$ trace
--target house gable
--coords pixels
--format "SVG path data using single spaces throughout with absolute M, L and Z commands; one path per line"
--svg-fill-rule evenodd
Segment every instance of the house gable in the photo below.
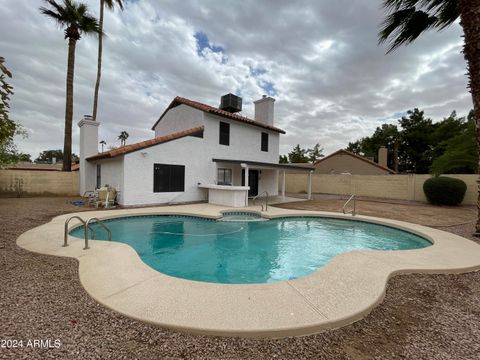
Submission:
M 169 105 L 162 114 L 154 125 L 153 124 L 152 130 L 155 130 L 158 125 L 171 109 L 173 109 L 178 106 L 182 105 L 182 104 L 209 114 L 217 115 L 217 116 L 233 120 L 240 123 L 247 124 L 265 129 L 271 130 L 280 133 L 285 134 L 284 130 L 259 122 L 249 118 L 225 111 L 215 107 L 195 101 L 180 97 L 176 97 Z
M 178 139 L 188 136 L 203 137 L 204 126 L 201 126 L 174 133 L 164 136 L 128 145 L 112 150 L 95 155 L 87 158 L 86 161 L 92 161 L 104 159 L 112 158 L 130 153 L 161 144 Z
M 380 165 L 364 157 L 355 154 L 343 149 L 341 149 L 319 160 L 314 164 L 316 169 L 315 172 L 323 174 L 340 174 L 346 172 L 353 174 L 364 175 L 372 175 L 395 174 L 395 171 Z

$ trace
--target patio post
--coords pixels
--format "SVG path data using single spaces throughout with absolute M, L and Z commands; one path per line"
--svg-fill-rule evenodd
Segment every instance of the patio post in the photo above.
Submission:
M 287 171 L 283 170 L 282 175 L 282 195 L 284 201 L 285 199 L 286 182 L 286 172 Z
M 308 181 L 308 200 L 311 200 L 312 196 L 311 195 L 312 179 L 312 175 L 313 171 L 311 171 L 309 172 Z
M 245 165 L 244 170 L 245 168 L 244 177 L 244 182 L 245 186 L 249 187 L 249 180 L 248 182 L 249 176 L 249 169 L 248 165 Z M 248 207 L 248 190 L 246 191 L 245 200 L 245 207 Z M 243 164 L 242 165 L 243 167 Z

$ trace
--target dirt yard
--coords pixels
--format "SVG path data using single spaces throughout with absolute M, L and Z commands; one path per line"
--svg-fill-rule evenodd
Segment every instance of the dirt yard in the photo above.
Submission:
M 55 215 L 83 210 L 67 203 L 75 199 L 59 198 L 35 198 L 31 199 L 0 199 L 1 230 L 0 237 L 0 340 L 23 340 L 25 345 L 28 340 L 60 340 L 60 346 L 51 349 L 11 348 L 0 347 L 0 359 L 42 359 L 49 358 L 94 359 L 101 358 L 124 359 L 136 358 L 141 359 L 249 359 L 253 358 L 308 359 L 480 359 L 480 272 L 458 275 L 401 275 L 389 280 L 385 301 L 362 320 L 343 328 L 311 336 L 273 340 L 253 340 L 189 335 L 160 328 L 129 319 L 98 304 L 85 293 L 78 279 L 78 264 L 76 260 L 30 253 L 16 246 L 15 239 L 25 231 L 48 221 Z M 388 217 L 435 226 L 468 237 L 474 230 L 475 211 L 472 207 L 447 208 L 409 203 L 388 204 L 380 202 L 357 202 L 359 214 Z M 288 204 L 284 207 L 339 211 L 345 200 L 338 199 L 321 199 L 312 202 Z

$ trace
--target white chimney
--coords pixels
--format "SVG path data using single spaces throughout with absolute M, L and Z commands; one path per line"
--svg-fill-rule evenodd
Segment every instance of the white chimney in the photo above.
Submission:
M 98 121 L 93 121 L 91 116 L 85 115 L 83 119 L 78 123 L 80 130 L 80 173 L 80 195 L 83 195 L 85 191 L 94 190 L 96 183 L 96 165 L 86 161 L 86 158 L 98 154 L 98 128 L 100 124 Z
M 385 146 L 381 146 L 379 149 L 378 154 L 378 165 L 388 168 L 387 162 L 388 152 L 386 147 Z
M 262 99 L 254 101 L 255 107 L 255 121 L 261 122 L 268 125 L 273 126 L 274 120 L 274 105 L 275 99 L 263 95 Z

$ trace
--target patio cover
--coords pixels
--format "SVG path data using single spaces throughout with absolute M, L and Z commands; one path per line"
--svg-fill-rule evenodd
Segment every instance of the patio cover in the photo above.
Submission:
M 286 179 L 286 170 L 291 170 L 308 172 L 308 183 L 307 187 L 308 191 L 308 199 L 311 200 L 311 194 L 312 174 L 315 169 L 313 165 L 308 164 L 302 165 L 294 164 L 285 164 L 262 162 L 253 161 L 245 160 L 239 160 L 223 159 L 213 158 L 212 161 L 214 162 L 218 162 L 234 164 L 239 164 L 243 167 L 245 167 L 245 184 L 249 183 L 248 182 L 248 168 L 257 168 L 283 170 L 282 175 L 282 186 L 281 191 L 282 195 L 285 199 Z

